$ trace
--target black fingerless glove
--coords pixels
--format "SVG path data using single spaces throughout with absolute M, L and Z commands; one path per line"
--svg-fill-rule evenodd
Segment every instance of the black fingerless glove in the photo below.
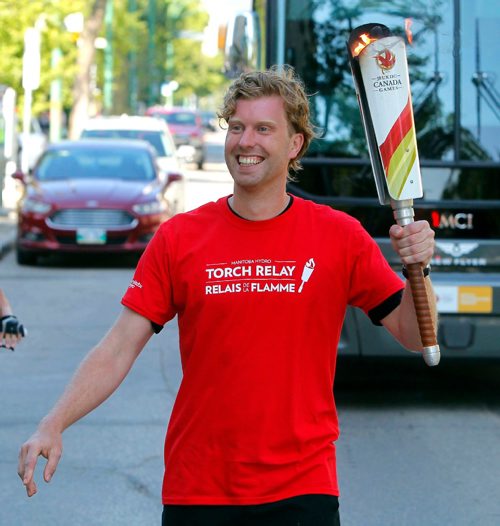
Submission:
M 26 333 L 24 326 L 18 320 L 16 316 L 12 315 L 7 315 L 0 318 L 0 333 L 19 336 L 24 337 Z

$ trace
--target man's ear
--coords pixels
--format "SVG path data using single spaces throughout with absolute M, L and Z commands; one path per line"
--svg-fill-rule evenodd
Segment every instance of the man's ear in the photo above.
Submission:
M 289 158 L 293 159 L 297 157 L 304 143 L 304 137 L 302 133 L 296 133 L 292 136 L 290 145 Z

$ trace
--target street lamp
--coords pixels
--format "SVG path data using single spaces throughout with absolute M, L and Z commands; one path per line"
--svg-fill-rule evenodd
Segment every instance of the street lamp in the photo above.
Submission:
M 166 99 L 165 107 L 170 108 L 173 106 L 173 94 L 179 87 L 178 81 L 173 80 L 166 83 L 162 84 L 161 89 L 161 95 L 165 97 Z
M 32 107 L 32 92 L 38 88 L 40 84 L 40 32 L 38 24 L 34 27 L 26 28 L 24 35 L 23 74 L 22 72 L 22 86 L 24 90 L 23 132 L 25 138 L 28 137 L 31 129 Z M 29 169 L 29 153 L 27 147 L 23 147 L 21 153 L 21 168 L 26 174 Z

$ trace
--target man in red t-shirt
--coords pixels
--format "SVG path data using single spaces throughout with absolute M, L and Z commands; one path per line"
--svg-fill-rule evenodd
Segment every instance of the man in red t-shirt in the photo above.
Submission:
M 163 492 L 163 526 L 234 525 L 339 525 L 338 490 L 334 444 L 339 432 L 333 392 L 337 347 L 347 305 L 359 306 L 376 324 L 381 324 L 409 349 L 422 350 L 410 289 L 390 268 L 377 245 L 357 221 L 344 213 L 286 194 L 288 171 L 300 169 L 299 161 L 314 135 L 309 119 L 309 106 L 302 84 L 290 68 L 244 74 L 230 86 L 220 115 L 228 124 L 224 158 L 234 181 L 234 194 L 164 222 L 141 258 L 132 281 L 122 300 L 124 310 L 112 329 L 83 362 L 65 393 L 21 450 L 19 472 L 30 496 L 36 492 L 33 474 L 38 454 L 48 457 L 44 478 L 49 481 L 56 468 L 62 447 L 62 432 L 108 397 L 120 383 L 150 337 L 176 315 L 178 319 L 183 377 L 170 419 L 165 444 L 165 470 Z M 427 222 L 418 221 L 402 228 L 394 224 L 389 231 L 393 246 L 404 263 L 428 264 L 433 253 L 434 235 Z

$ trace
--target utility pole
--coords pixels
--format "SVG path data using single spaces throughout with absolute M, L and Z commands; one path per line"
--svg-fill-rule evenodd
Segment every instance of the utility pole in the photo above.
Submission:
M 128 72 L 128 87 L 129 97 L 128 104 L 133 114 L 137 114 L 138 110 L 138 80 L 137 55 L 136 51 L 129 52 L 129 64 L 130 64 Z M 130 13 L 137 13 L 137 0 L 128 0 L 128 9 Z M 132 38 L 135 44 L 137 37 L 134 31 Z
M 23 133 L 26 145 L 31 128 L 32 110 L 32 92 L 38 88 L 40 84 L 40 33 L 39 28 L 31 27 L 26 29 L 24 36 L 23 71 L 22 84 L 24 90 Z M 27 174 L 29 167 L 28 151 L 27 147 L 23 147 L 21 153 L 21 169 Z
M 58 77 L 51 81 L 50 90 L 50 142 L 56 142 L 60 140 L 62 135 L 62 81 L 59 75 Z M 56 48 L 52 50 L 51 57 L 51 67 L 54 72 L 57 69 L 60 63 L 62 56 L 61 48 Z
M 104 75 L 103 98 L 104 113 L 108 115 L 112 112 L 113 100 L 113 27 L 112 29 L 113 21 L 113 0 L 107 0 L 105 11 L 105 22 L 106 46 L 104 50 Z
M 156 47 L 155 43 L 156 23 L 156 0 L 149 0 L 148 7 L 148 57 L 149 77 L 148 104 L 150 106 L 155 103 L 156 95 L 157 78 L 156 57 Z

